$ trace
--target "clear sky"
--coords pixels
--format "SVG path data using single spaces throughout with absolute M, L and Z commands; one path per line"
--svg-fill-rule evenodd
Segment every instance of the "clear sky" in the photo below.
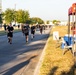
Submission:
M 44 20 L 68 20 L 68 9 L 73 5 L 71 4 L 76 3 L 76 0 L 2 0 L 2 9 L 3 11 L 7 9 L 8 8 L 15 8 L 15 3 L 16 5 L 16 10 L 20 9 L 27 10 L 29 11 L 30 17 L 39 17 Z

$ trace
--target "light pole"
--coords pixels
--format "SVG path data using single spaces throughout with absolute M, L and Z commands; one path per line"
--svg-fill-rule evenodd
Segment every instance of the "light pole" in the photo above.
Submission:
M 2 0 L 0 0 L 0 27 L 2 27 Z
M 16 24 L 16 3 L 15 6 L 15 11 L 14 12 L 15 16 L 14 20 L 15 22 L 15 26 Z

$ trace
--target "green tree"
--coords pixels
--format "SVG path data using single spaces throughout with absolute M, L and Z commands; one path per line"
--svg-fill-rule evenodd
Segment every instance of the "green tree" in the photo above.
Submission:
M 32 17 L 31 19 L 32 23 L 38 24 L 36 23 L 40 24 L 43 24 L 45 22 L 40 18 L 36 17 Z
M 49 24 L 49 20 L 48 19 L 47 24 Z
M 14 9 L 8 9 L 10 8 L 6 9 L 6 11 L 4 13 L 4 19 L 6 22 L 7 23 L 13 22 L 14 18 Z
M 29 12 L 27 11 L 25 11 L 21 9 L 17 11 L 16 14 L 16 21 L 19 23 L 25 23 L 28 19 L 29 21 Z
M 53 20 L 53 22 L 52 20 L 53 24 L 56 24 L 57 20 Z
M 38 18 L 38 24 L 44 24 L 44 21 L 42 19 Z
M 32 22 L 35 22 L 31 19 L 33 18 L 28 18 L 30 19 L 26 20 L 26 24 L 35 24 Z
M 26 20 L 26 23 L 31 24 L 44 24 L 44 21 L 41 19 L 37 17 L 31 17 L 33 18 L 28 18 L 30 19 Z
M 60 25 L 58 24 L 62 21 L 57 20 L 53 20 L 53 24 L 58 25 Z

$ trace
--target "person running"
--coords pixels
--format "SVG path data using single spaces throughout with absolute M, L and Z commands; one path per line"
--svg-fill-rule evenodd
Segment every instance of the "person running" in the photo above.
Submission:
M 18 24 L 18 30 L 20 28 L 20 24 Z
M 35 31 L 35 25 L 32 25 L 31 28 L 31 41 L 34 37 Z
M 43 30 L 45 34 L 45 25 L 43 25 Z
M 25 24 L 23 28 L 24 36 L 25 34 L 26 44 L 28 42 L 29 30 L 29 25 L 27 24 Z
M 4 27 L 5 32 L 7 27 L 6 24 L 6 23 L 3 25 Z
M 22 22 L 21 26 L 21 30 L 23 34 L 24 37 L 24 24 Z
M 6 30 L 7 31 L 8 43 L 12 44 L 13 30 L 14 30 L 14 29 L 11 23 L 10 23 Z
M 42 26 L 39 26 L 40 32 L 42 35 L 43 27 Z

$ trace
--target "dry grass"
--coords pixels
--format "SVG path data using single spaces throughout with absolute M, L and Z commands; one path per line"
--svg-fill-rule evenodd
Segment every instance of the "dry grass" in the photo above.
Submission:
M 47 46 L 45 50 L 45 53 L 43 61 L 41 66 L 39 75 L 75 75 L 74 70 L 75 72 L 74 63 L 74 59 L 72 54 L 70 50 L 65 53 L 65 55 L 62 55 L 62 51 L 63 52 L 61 48 L 60 47 L 56 48 L 56 41 L 53 40 L 53 36 L 52 35 L 53 31 L 59 31 L 60 36 L 65 36 L 63 35 L 67 34 L 67 26 L 58 26 L 54 28 L 53 28 L 51 32 L 50 36 L 48 40 Z

